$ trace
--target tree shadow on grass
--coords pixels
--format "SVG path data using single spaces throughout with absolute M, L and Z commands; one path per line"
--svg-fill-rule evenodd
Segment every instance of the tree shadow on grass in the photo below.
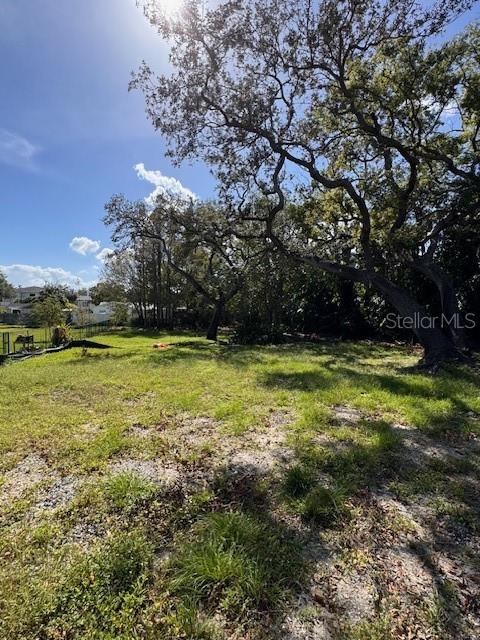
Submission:
M 470 415 L 471 407 L 460 395 L 465 388 L 459 385 L 459 381 L 464 379 L 460 372 L 456 372 L 453 378 L 449 372 L 426 380 L 425 376 L 413 376 L 412 378 L 404 376 L 379 373 L 362 373 L 350 368 L 341 367 L 334 370 L 340 376 L 347 377 L 357 385 L 359 389 L 369 390 L 378 389 L 389 392 L 402 402 L 407 402 L 422 418 L 424 432 L 430 432 L 434 435 L 438 435 L 442 432 L 453 429 L 458 432 L 476 426 Z M 449 401 L 450 409 L 441 413 L 436 412 L 429 401 L 434 400 Z M 472 373 L 465 382 L 480 389 L 480 376 Z
M 272 516 L 272 507 L 269 495 L 257 476 L 249 473 L 240 465 L 232 463 L 218 470 L 210 482 L 210 499 L 192 521 L 191 514 L 183 523 L 184 529 L 182 535 L 174 536 L 168 562 L 160 573 L 160 588 L 167 584 L 170 595 L 168 613 L 164 618 L 174 627 L 177 637 L 210 638 L 225 637 L 215 635 L 215 621 L 220 621 L 223 632 L 229 637 L 241 632 L 253 640 L 279 639 L 277 631 L 283 619 L 283 611 L 288 610 L 291 601 L 300 588 L 300 583 L 309 578 L 309 564 L 301 550 L 305 541 L 298 530 Z
M 362 358 L 369 357 L 382 357 L 385 353 L 385 346 L 351 342 L 321 343 L 296 343 L 277 345 L 238 345 L 226 343 L 217 343 L 194 340 L 173 342 L 169 341 L 165 342 L 167 349 L 154 352 L 158 357 L 163 356 L 165 360 L 198 359 L 212 359 L 240 369 L 250 365 L 265 362 L 272 356 L 287 358 L 291 357 L 297 360 L 304 354 L 310 359 L 318 357 L 333 356 L 325 365 L 340 363 L 359 366 L 371 366 L 366 363 L 362 365 Z M 156 338 L 161 341 L 161 335 L 152 334 L 152 338 Z
M 258 363 L 262 361 L 262 355 L 254 348 L 249 348 L 243 347 L 239 348 L 227 347 L 221 345 L 193 342 L 179 342 L 177 343 L 165 343 L 167 348 L 153 349 L 147 356 L 148 361 L 161 365 L 165 364 L 197 361 L 214 362 L 223 363 L 236 368 L 242 369 Z
M 368 365 L 369 370 L 359 370 L 362 361 L 356 362 L 355 367 L 346 366 L 341 359 L 324 361 L 318 366 L 307 364 L 308 369 L 302 371 L 288 370 L 290 365 L 286 364 L 285 370 L 262 372 L 258 374 L 258 379 L 261 384 L 269 388 L 288 389 L 296 391 L 321 391 L 348 383 L 349 393 L 354 389 L 357 396 L 374 394 L 379 391 L 391 394 L 391 407 L 395 410 L 414 410 L 421 422 L 423 430 L 437 436 L 442 432 L 454 430 L 459 433 L 477 428 L 478 422 L 477 416 L 468 402 L 467 384 L 470 388 L 470 394 L 475 401 L 475 388 L 480 389 L 480 375 L 476 372 L 453 368 L 434 377 L 430 377 L 420 374 L 389 374 L 372 370 L 372 365 Z M 438 408 L 430 401 L 448 402 L 450 406 Z
M 335 380 L 333 376 L 326 374 L 320 368 L 317 370 L 306 371 L 298 372 L 284 372 L 280 371 L 270 372 L 264 372 L 259 375 L 259 382 L 269 388 L 288 389 L 302 391 L 314 391 L 330 387 L 335 384 Z
M 303 439 L 296 448 L 297 467 L 294 474 L 287 468 L 284 483 L 289 498 L 302 514 L 313 515 L 305 507 L 309 502 L 309 496 L 318 494 L 317 483 L 329 491 L 335 508 L 313 511 L 332 518 L 333 526 L 344 529 L 337 539 L 333 534 L 333 553 L 364 553 L 367 548 L 374 561 L 369 567 L 378 590 L 378 599 L 391 618 L 393 632 L 407 634 L 417 630 L 428 635 L 433 629 L 445 640 L 475 637 L 468 634 L 473 624 L 468 616 L 473 615 L 479 625 L 480 600 L 474 579 L 475 567 L 470 560 L 479 541 L 480 515 L 479 481 L 473 481 L 477 490 L 472 485 L 471 472 L 480 467 L 480 447 L 463 442 L 464 456 L 476 456 L 477 464 L 467 466 L 456 450 L 451 450 L 443 444 L 427 447 L 422 433 L 411 430 L 405 431 L 381 421 L 362 420 L 354 425 L 344 425 L 352 434 L 352 439 L 335 439 L 335 426 L 325 433 L 319 445 L 314 434 L 310 441 Z M 407 564 L 399 575 L 392 577 L 391 572 L 396 565 L 388 565 L 389 554 L 399 562 L 413 553 L 418 569 L 409 570 Z M 430 576 L 430 586 L 409 598 L 410 580 L 416 585 L 419 570 Z M 320 584 L 321 596 L 332 616 L 338 615 L 335 605 L 335 596 Z M 387 609 L 392 589 L 399 594 L 401 605 L 394 601 L 392 610 Z M 411 611 L 411 628 L 407 629 L 402 606 Z M 347 621 L 341 638 L 361 637 L 350 634 Z M 384 500 L 395 505 L 395 511 L 384 511 Z M 406 517 L 416 526 L 413 532 L 404 522 Z M 451 576 L 441 567 L 450 565 Z M 375 624 L 374 613 L 366 625 Z M 331 630 L 333 638 L 339 629 L 334 626 Z M 381 528 L 388 529 L 393 524 L 393 528 L 386 534 Z M 351 540 L 344 533 L 351 529 Z M 405 573 L 409 579 L 402 583 Z M 354 439 L 355 430 L 360 436 Z

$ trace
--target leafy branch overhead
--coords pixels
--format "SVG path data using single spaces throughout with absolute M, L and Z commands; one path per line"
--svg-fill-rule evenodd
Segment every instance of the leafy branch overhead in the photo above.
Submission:
M 188 0 L 177 14 L 167 14 L 156 1 L 143 2 L 144 11 L 161 36 L 169 42 L 172 73 L 158 77 L 145 62 L 134 76 L 130 88 L 140 88 L 145 94 L 148 115 L 167 143 L 170 157 L 176 162 L 201 158 L 212 167 L 218 179 L 220 199 L 240 228 L 244 222 L 262 224 L 265 238 L 292 259 L 375 289 L 402 315 L 428 316 L 428 311 L 397 281 L 396 268 L 418 270 L 444 290 L 448 279 L 437 264 L 438 246 L 448 229 L 478 223 L 480 178 L 478 150 L 480 121 L 478 102 L 478 26 L 472 25 L 460 36 L 447 41 L 442 35 L 449 24 L 471 6 L 471 2 L 438 2 L 430 6 L 405 0 L 381 2 L 286 0 L 230 1 L 204 11 L 200 2 Z M 462 336 L 418 329 L 415 334 L 425 349 L 427 362 L 461 358 Z

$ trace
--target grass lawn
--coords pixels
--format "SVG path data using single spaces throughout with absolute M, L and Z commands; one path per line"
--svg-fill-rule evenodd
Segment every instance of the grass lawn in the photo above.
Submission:
M 0 323 L 0 333 L 10 333 L 10 347 L 13 352 L 13 343 L 17 336 L 22 335 L 33 335 L 36 342 L 43 342 L 49 340 L 49 329 L 26 327 L 22 325 L 9 325 Z M 17 350 L 21 350 L 21 345 L 17 345 Z
M 480 637 L 479 560 L 480 375 L 457 368 L 434 377 L 406 371 L 419 357 L 405 349 L 362 343 L 241 347 L 211 344 L 195 336 L 125 332 L 97 338 L 112 348 L 83 355 L 79 348 L 0 367 L 0 558 L 0 638 L 39 639 L 278 639 L 368 640 L 418 638 L 467 640 Z M 168 348 L 151 348 L 158 341 Z

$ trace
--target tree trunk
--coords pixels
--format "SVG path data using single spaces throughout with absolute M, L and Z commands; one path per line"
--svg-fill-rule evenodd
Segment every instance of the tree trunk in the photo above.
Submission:
M 354 282 L 351 280 L 341 279 L 338 285 L 339 303 L 338 308 L 338 312 L 340 316 L 339 323 L 339 328 L 347 335 L 358 337 L 368 332 L 368 326 L 362 315 L 357 303 Z
M 315 257 L 304 257 L 302 260 L 324 271 L 338 275 L 344 278 L 372 286 L 396 309 L 400 318 L 408 320 L 408 325 L 403 325 L 413 331 L 424 350 L 424 357 L 421 364 L 431 369 L 435 369 L 444 362 L 469 362 L 469 360 L 445 333 L 438 326 L 423 306 L 416 301 L 408 292 L 376 272 L 343 265 L 319 259 Z
M 211 321 L 207 331 L 207 335 L 206 336 L 208 340 L 217 341 L 218 331 L 220 323 L 222 319 L 225 307 L 225 301 L 222 297 L 221 299 L 217 301 Z
M 404 319 L 409 319 L 410 328 L 416 336 L 425 351 L 421 364 L 431 369 L 436 369 L 444 362 L 451 361 L 469 363 L 470 361 L 454 343 L 433 321 L 424 307 L 417 302 L 409 293 L 380 274 L 370 269 L 362 269 L 339 263 L 321 259 L 317 256 L 303 255 L 293 251 L 289 251 L 275 235 L 270 232 L 270 237 L 278 248 L 293 260 L 310 265 L 324 272 L 331 273 L 351 281 L 363 283 L 376 289 L 397 311 L 400 317 Z
M 462 362 L 467 361 L 465 357 L 450 338 L 446 335 L 431 316 L 427 312 L 425 308 L 421 305 L 406 291 L 378 274 L 373 274 L 369 277 L 371 283 L 392 305 L 403 319 L 409 319 L 410 327 L 415 334 L 424 349 L 423 364 L 429 367 L 435 367 L 444 362 L 451 361 Z
M 438 289 L 440 297 L 443 318 L 442 319 L 443 328 L 450 337 L 456 347 L 462 351 L 467 351 L 467 346 L 464 329 L 461 322 L 460 312 L 457 297 L 452 278 L 440 267 L 430 261 L 419 259 L 412 263 L 413 267 L 432 281 Z

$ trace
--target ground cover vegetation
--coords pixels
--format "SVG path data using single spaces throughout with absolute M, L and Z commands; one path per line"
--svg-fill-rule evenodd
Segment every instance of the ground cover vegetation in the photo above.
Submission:
M 347 341 L 270 346 L 234 346 L 210 342 L 189 334 L 167 335 L 134 331 L 102 336 L 109 350 L 85 352 L 76 349 L 2 367 L 0 403 L 1 497 L 1 638 L 438 638 L 475 638 L 478 631 L 478 550 L 479 375 L 457 367 L 433 376 L 406 370 L 418 357 L 410 348 Z M 151 349 L 159 339 L 165 348 Z

